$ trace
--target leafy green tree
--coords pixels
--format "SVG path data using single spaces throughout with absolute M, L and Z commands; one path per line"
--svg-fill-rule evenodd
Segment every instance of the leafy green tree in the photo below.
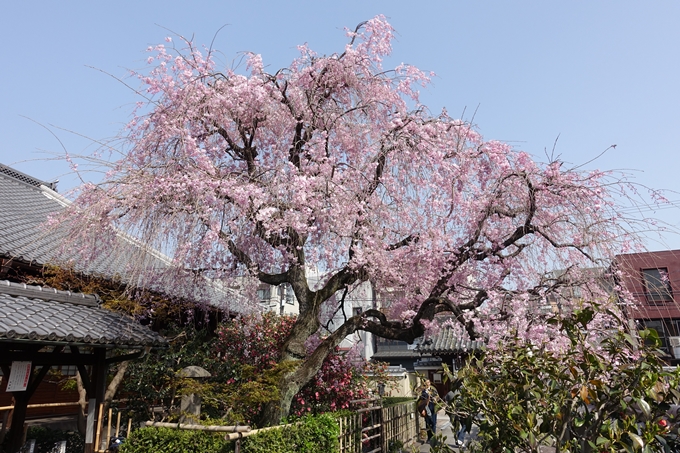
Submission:
M 460 398 L 449 408 L 461 423 L 479 425 L 478 441 L 470 448 L 477 451 L 494 452 L 538 452 L 541 446 L 553 446 L 557 452 L 671 452 L 678 446 L 675 405 L 680 401 L 680 370 L 666 368 L 661 352 L 657 348 L 660 342 L 654 330 L 644 330 L 638 333 L 643 342 L 619 329 L 597 332 L 589 327 L 596 313 L 591 309 L 582 309 L 563 320 L 551 319 L 566 335 L 570 342 L 559 349 L 545 343 L 537 345 L 515 336 L 479 357 L 472 358 L 456 377 L 449 375 L 461 389 Z
M 226 409 L 225 401 L 227 397 L 223 384 L 231 373 L 228 364 L 217 359 L 215 348 L 215 336 L 206 329 L 199 330 L 189 326 L 182 327 L 176 326 L 166 331 L 169 341 L 169 348 L 153 351 L 141 360 L 131 362 L 127 371 L 127 376 L 121 388 L 127 401 L 127 407 L 133 411 L 135 419 L 140 420 L 167 419 L 175 417 L 178 413 L 182 394 L 199 393 L 202 398 L 202 413 L 209 417 L 221 417 Z M 178 372 L 184 368 L 192 365 L 202 367 L 211 373 L 211 377 L 198 382 L 181 377 Z M 160 408 L 161 412 L 154 412 L 154 408 Z

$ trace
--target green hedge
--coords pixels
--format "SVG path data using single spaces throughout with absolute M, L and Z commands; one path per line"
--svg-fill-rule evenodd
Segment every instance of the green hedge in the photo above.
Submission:
M 121 446 L 120 453 L 193 453 L 197 452 L 214 453 L 226 453 L 233 452 L 233 442 L 224 441 L 224 434 L 202 431 L 178 430 L 180 429 L 148 427 L 133 431 L 132 435 Z
M 410 397 L 404 396 L 406 397 L 384 397 L 382 400 L 383 407 L 388 407 L 409 402 L 415 401 L 417 399 L 414 397 Z
M 304 418 L 294 425 L 279 429 L 272 429 L 258 433 L 245 439 L 242 444 L 242 452 L 247 453 L 336 453 L 339 445 L 339 426 L 333 416 L 328 413 Z
M 338 448 L 339 427 L 334 417 L 328 414 L 304 417 L 299 423 L 283 428 L 267 430 L 245 438 L 241 442 L 241 452 L 246 453 L 336 453 Z M 228 453 L 234 451 L 234 442 L 224 440 L 224 434 L 202 431 L 179 430 L 171 428 L 148 427 L 134 431 L 131 436 L 121 447 L 120 453 Z
M 45 453 L 50 452 L 56 443 L 65 440 L 67 441 L 66 448 L 66 453 L 82 453 L 84 446 L 84 438 L 76 432 L 50 429 L 42 426 L 32 426 L 28 428 L 26 440 L 35 439 L 36 441 L 34 453 Z M 5 437 L 4 444 L 8 442 L 8 437 Z M 2 446 L 0 446 L 0 451 L 4 451 Z

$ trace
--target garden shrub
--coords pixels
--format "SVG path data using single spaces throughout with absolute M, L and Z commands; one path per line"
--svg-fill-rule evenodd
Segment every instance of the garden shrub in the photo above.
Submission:
M 334 417 L 328 414 L 304 417 L 298 423 L 280 428 L 274 428 L 253 435 L 242 440 L 241 451 L 247 453 L 336 453 L 338 448 L 339 427 Z M 120 453 L 192 453 L 196 452 L 207 453 L 230 453 L 234 451 L 234 442 L 224 440 L 224 433 L 183 430 L 168 428 L 147 427 L 134 431 L 129 439 L 121 445 Z
M 547 321 L 558 326 L 569 341 L 559 350 L 551 350 L 548 344 L 534 344 L 518 336 L 509 335 L 505 342 L 482 356 L 473 358 L 454 376 L 447 372 L 449 379 L 459 379 L 462 383 L 459 397 L 447 409 L 453 416 L 454 430 L 460 422 L 470 427 L 473 422 L 479 426 L 477 441 L 468 447 L 468 451 L 537 452 L 544 446 L 551 446 L 556 452 L 608 453 L 629 452 L 668 453 L 678 448 L 678 428 L 680 420 L 676 409 L 680 403 L 680 368 L 666 368 L 663 353 L 656 349 L 660 344 L 657 332 L 650 330 L 640 330 L 636 339 L 623 329 L 596 330 L 591 327 L 596 313 L 591 309 L 582 309 L 560 319 L 554 318 Z
M 329 414 L 303 417 L 298 423 L 278 429 L 270 429 L 256 434 L 245 439 L 242 444 L 242 452 L 247 453 L 333 453 L 338 451 L 339 426 L 333 416 Z
M 77 432 L 51 429 L 40 426 L 33 426 L 28 429 L 26 439 L 35 439 L 36 441 L 34 453 L 45 453 L 50 452 L 56 443 L 65 440 L 67 441 L 66 448 L 66 453 L 81 453 L 84 448 L 84 437 Z
M 382 401 L 383 407 L 388 407 L 397 405 L 413 401 L 415 401 L 414 397 L 403 396 L 403 397 L 399 396 L 401 397 L 386 397 L 382 398 Z
M 121 446 L 120 453 L 194 453 L 198 452 L 205 453 L 228 453 L 233 452 L 233 443 L 224 439 L 224 433 L 201 431 L 182 430 L 170 428 L 147 427 L 134 431 L 130 437 Z

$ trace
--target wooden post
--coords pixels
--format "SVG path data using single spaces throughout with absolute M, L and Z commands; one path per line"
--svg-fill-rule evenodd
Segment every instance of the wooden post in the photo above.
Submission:
M 85 453 L 93 453 L 94 451 L 95 420 L 96 404 L 96 398 L 90 398 L 88 402 L 88 411 L 86 425 L 85 450 L 84 448 Z
M 95 399 L 100 408 L 99 412 L 99 416 L 97 420 L 97 436 L 93 451 L 100 451 L 100 442 L 103 419 L 103 406 L 107 382 L 106 348 L 95 348 L 93 352 L 95 361 L 92 374 L 93 378 L 91 381 L 91 394 Z
M 100 445 L 101 425 L 103 413 L 103 404 L 100 404 L 98 413 L 99 415 L 97 421 L 96 437 L 95 438 L 94 451 L 96 452 L 100 451 Z
M 115 437 L 119 437 L 120 426 L 121 418 L 121 413 L 119 409 L 117 416 L 117 421 L 116 426 Z
M 105 449 L 108 448 L 108 445 L 110 441 L 111 436 L 112 418 L 112 408 L 109 408 L 108 414 L 107 425 L 107 436 L 104 442 L 106 446 Z
M 129 438 L 131 433 L 132 421 L 131 417 L 130 419 L 129 417 L 128 422 L 126 436 L 126 438 Z
M 1 444 L 4 439 L 4 437 L 7 429 L 8 419 L 9 421 L 10 410 L 4 410 L 3 413 L 2 422 L 2 426 L 0 430 L 0 442 Z

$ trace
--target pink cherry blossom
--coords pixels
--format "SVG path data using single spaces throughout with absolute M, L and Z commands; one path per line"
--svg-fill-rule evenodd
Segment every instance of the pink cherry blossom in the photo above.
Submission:
M 485 140 L 472 124 L 450 117 L 445 111 L 435 116 L 419 101 L 418 90 L 428 84 L 430 75 L 409 64 L 383 69 L 394 31 L 381 15 L 347 32 L 349 43 L 338 53 L 321 57 L 306 46 L 299 46 L 300 55 L 287 67 L 270 74 L 258 53 L 246 54 L 245 74 L 231 67 L 219 67 L 211 52 L 201 52 L 192 42 L 184 42 L 185 48 L 171 51 L 161 44 L 149 49 L 153 68 L 137 75 L 148 103 L 137 107 L 126 131 L 124 154 L 101 184 L 83 186 L 71 212 L 72 242 L 92 259 L 107 252 L 121 231 L 170 257 L 175 275 L 190 272 L 240 290 L 256 304 L 256 285 L 290 283 L 300 304 L 300 314 L 287 337 L 281 339 L 279 360 L 298 361 L 299 367 L 285 377 L 281 387 L 297 391 L 317 373 L 326 358 L 345 336 L 359 329 L 410 342 L 430 328 L 436 313 L 450 313 L 463 334 L 493 342 L 512 329 L 538 341 L 556 334 L 535 315 L 547 296 L 575 283 L 588 289 L 585 300 L 608 303 L 608 296 L 580 269 L 605 265 L 616 251 L 629 247 L 634 237 L 618 223 L 623 220 L 616 204 L 627 185 L 608 172 L 583 172 L 556 160 L 544 164 L 502 142 Z M 306 347 L 308 337 L 321 333 L 321 304 L 341 299 L 335 295 L 369 280 L 377 293 L 397 292 L 403 296 L 379 310 L 370 309 L 351 317 L 335 332 L 325 334 L 311 352 Z M 316 288 L 309 288 L 306 275 L 311 268 L 323 270 L 325 276 Z M 274 417 L 286 415 L 290 402 L 282 402 L 272 411 Z M 138 263 L 140 282 L 157 271 Z M 559 278 L 546 278 L 553 269 L 567 269 Z M 166 278 L 167 285 L 183 280 Z

